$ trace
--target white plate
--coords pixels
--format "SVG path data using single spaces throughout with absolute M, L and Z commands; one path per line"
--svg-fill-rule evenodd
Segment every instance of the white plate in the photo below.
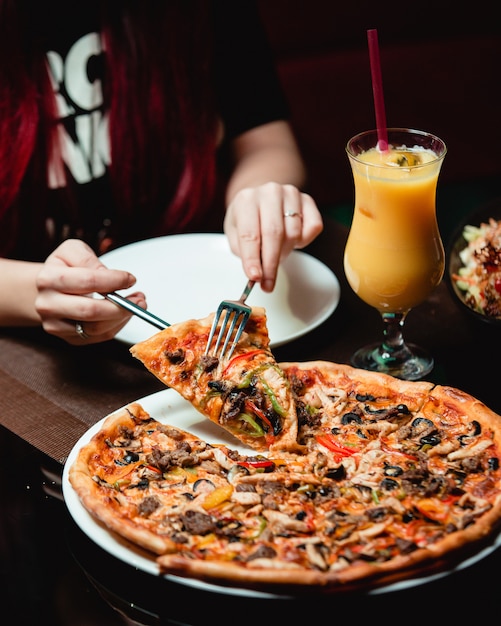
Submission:
M 200 233 L 160 237 L 137 242 L 111 251 L 101 256 L 101 260 L 110 268 L 128 270 L 137 277 L 137 284 L 132 288 L 145 292 L 150 311 L 170 324 L 192 319 L 201 319 L 215 311 L 220 301 L 227 299 L 237 299 L 241 294 L 247 280 L 242 268 L 240 259 L 231 253 L 226 235 Z M 340 296 L 339 282 L 331 270 L 315 258 L 301 251 L 293 251 L 279 269 L 276 286 L 272 294 L 264 293 L 257 284 L 247 301 L 250 305 L 261 306 L 266 309 L 271 348 L 276 347 L 304 335 L 324 322 L 336 309 Z M 152 325 L 134 316 L 116 337 L 127 344 L 138 343 L 152 335 Z
M 69 511 L 75 522 L 86 535 L 108 553 L 133 567 L 155 576 L 159 575 L 158 567 L 153 557 L 117 536 L 92 517 L 82 505 L 68 478 L 68 473 L 81 447 L 89 442 L 92 436 L 102 427 L 105 417 L 86 432 L 75 445 L 69 455 L 63 470 L 62 485 L 64 500 Z M 191 405 L 172 389 L 167 389 L 137 400 L 152 417 L 163 423 L 168 423 L 192 433 L 210 443 L 224 443 L 245 454 L 253 454 L 252 450 L 244 446 L 225 431 L 199 414 Z M 369 591 L 370 596 L 414 587 L 446 576 L 470 566 L 486 557 L 501 545 L 501 533 L 493 543 L 449 570 L 426 576 L 408 579 Z M 278 598 L 283 599 L 292 598 L 292 595 L 262 592 L 238 587 L 221 586 L 194 579 L 184 578 L 165 574 L 166 579 L 199 589 L 225 594 L 268 599 Z

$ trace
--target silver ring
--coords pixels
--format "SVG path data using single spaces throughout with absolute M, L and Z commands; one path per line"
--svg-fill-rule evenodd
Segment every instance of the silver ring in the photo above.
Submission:
M 298 212 L 285 210 L 283 214 L 285 218 L 286 217 L 298 217 L 301 219 L 302 219 L 302 215 Z
M 89 338 L 89 336 L 85 331 L 81 322 L 76 322 L 75 325 L 75 330 L 76 332 L 82 340 L 85 340 Z

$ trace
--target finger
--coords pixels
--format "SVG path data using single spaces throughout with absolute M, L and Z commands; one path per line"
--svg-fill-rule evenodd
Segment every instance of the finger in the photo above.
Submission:
M 79 294 L 103 291 L 109 291 L 128 288 L 134 284 L 136 280 L 134 276 L 127 271 L 119 270 L 109 270 L 98 258 L 90 247 L 84 241 L 71 239 L 65 241 L 49 255 L 41 270 L 37 279 L 37 289 L 50 289 Z
M 229 205 L 225 219 L 225 230 L 233 253 L 240 257 L 246 274 L 252 280 L 260 281 L 262 276 L 261 259 L 261 218 L 256 191 L 252 189 L 244 189 L 238 193 L 233 202 Z
M 102 342 L 113 338 L 127 323 L 133 314 L 105 300 L 100 300 L 96 298 L 82 297 L 84 304 L 79 310 L 73 306 L 67 309 L 60 302 L 62 298 L 58 298 L 56 302 L 58 309 L 55 315 L 50 312 L 41 312 L 42 326 L 47 333 L 57 336 L 74 345 L 81 345 L 85 340 L 86 344 Z M 138 292 L 129 296 L 128 299 L 146 309 L 147 305 L 144 294 Z M 77 297 L 66 297 L 65 301 L 71 300 L 72 306 Z M 60 317 L 62 311 L 67 311 L 68 318 Z M 78 332 L 79 326 L 85 330 L 83 334 Z
M 92 341 L 94 343 L 111 339 L 126 325 L 132 316 L 132 314 L 121 307 L 114 305 L 118 312 L 118 316 L 115 310 L 111 319 L 105 319 L 101 321 L 91 321 L 85 323 L 85 329 L 86 333 Z M 147 309 L 147 302 L 144 293 L 140 292 L 127 295 L 127 300 L 131 301 L 144 309 Z M 106 300 L 106 304 L 114 304 L 107 302 Z
M 284 186 L 284 197 L 283 216 L 285 236 L 282 248 L 281 258 L 283 259 L 302 241 L 303 223 L 304 218 L 303 211 L 302 193 L 296 187 L 288 186 Z
M 295 246 L 297 248 L 302 248 L 310 244 L 322 231 L 324 227 L 322 216 L 313 198 L 309 195 L 305 193 L 301 193 L 302 221 L 301 235 Z
M 271 292 L 274 288 L 276 281 L 276 276 L 282 253 L 283 244 L 285 237 L 283 221 L 283 217 L 280 215 L 273 229 L 269 226 L 264 231 L 262 235 L 261 254 L 262 273 L 261 288 L 266 292 Z
M 91 296 L 69 295 L 58 292 L 45 292 L 38 295 L 35 301 L 35 307 L 42 320 L 47 323 L 49 320 L 66 319 L 98 322 L 103 321 L 113 321 L 116 323 L 129 318 L 131 314 L 124 310 L 121 310 L 112 303 L 102 298 L 96 298 Z
M 89 245 L 81 240 L 75 239 L 70 239 L 65 241 L 52 252 L 46 259 L 46 263 L 72 267 L 86 267 L 96 269 L 104 266 Z
M 49 333 L 57 336 L 72 345 L 81 346 L 99 343 L 113 339 L 115 336 L 127 322 L 127 320 L 123 323 L 105 326 L 99 328 L 90 323 L 69 320 L 59 323 L 55 328 L 48 324 L 44 325 L 44 329 Z
M 37 277 L 37 288 L 41 291 L 47 289 L 63 292 L 69 294 L 87 294 L 95 292 L 102 293 L 129 288 L 136 282 L 136 278 L 129 272 L 122 270 L 116 270 L 108 269 L 102 266 L 96 269 L 89 269 L 85 267 L 64 267 L 46 264 L 42 268 Z
M 303 220 L 303 195 L 297 187 L 285 184 L 278 187 L 280 202 L 276 202 L 276 210 L 270 214 L 277 220 L 269 237 L 263 237 L 262 251 L 263 279 L 261 285 L 264 291 L 272 291 L 275 285 L 279 263 L 286 258 L 291 251 L 302 244 Z

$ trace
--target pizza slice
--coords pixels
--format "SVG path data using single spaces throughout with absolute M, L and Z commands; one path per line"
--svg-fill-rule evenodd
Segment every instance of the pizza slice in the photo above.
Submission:
M 310 449 L 326 448 L 342 456 L 363 449 L 373 441 L 384 437 L 404 423 L 423 406 L 434 384 L 424 381 L 405 381 L 387 375 L 355 368 L 348 365 L 322 361 L 298 363 L 281 363 L 280 366 L 288 378 L 295 397 L 298 420 L 298 442 Z
M 232 434 L 243 443 L 257 451 L 297 451 L 297 420 L 295 404 L 289 382 L 279 366 L 270 349 L 266 315 L 263 308 L 254 307 L 252 313 L 229 361 L 221 360 L 214 356 L 204 354 L 214 315 L 201 319 L 192 319 L 175 324 L 130 348 L 132 355 L 142 362 L 148 370 L 166 385 L 181 394 L 200 413 Z

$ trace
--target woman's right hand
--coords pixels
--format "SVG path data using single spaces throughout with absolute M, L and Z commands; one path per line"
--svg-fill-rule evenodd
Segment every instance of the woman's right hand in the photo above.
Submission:
M 36 289 L 35 308 L 45 331 L 60 338 L 73 345 L 85 345 L 110 340 L 121 330 L 131 317 L 131 313 L 104 299 L 91 296 L 96 293 L 107 293 L 132 287 L 137 279 L 127 271 L 106 268 L 90 247 L 81 240 L 71 239 L 63 242 L 46 260 L 36 278 Z M 144 308 L 147 306 L 144 293 L 136 292 L 127 296 L 130 301 Z M 83 331 L 78 334 L 77 323 Z

